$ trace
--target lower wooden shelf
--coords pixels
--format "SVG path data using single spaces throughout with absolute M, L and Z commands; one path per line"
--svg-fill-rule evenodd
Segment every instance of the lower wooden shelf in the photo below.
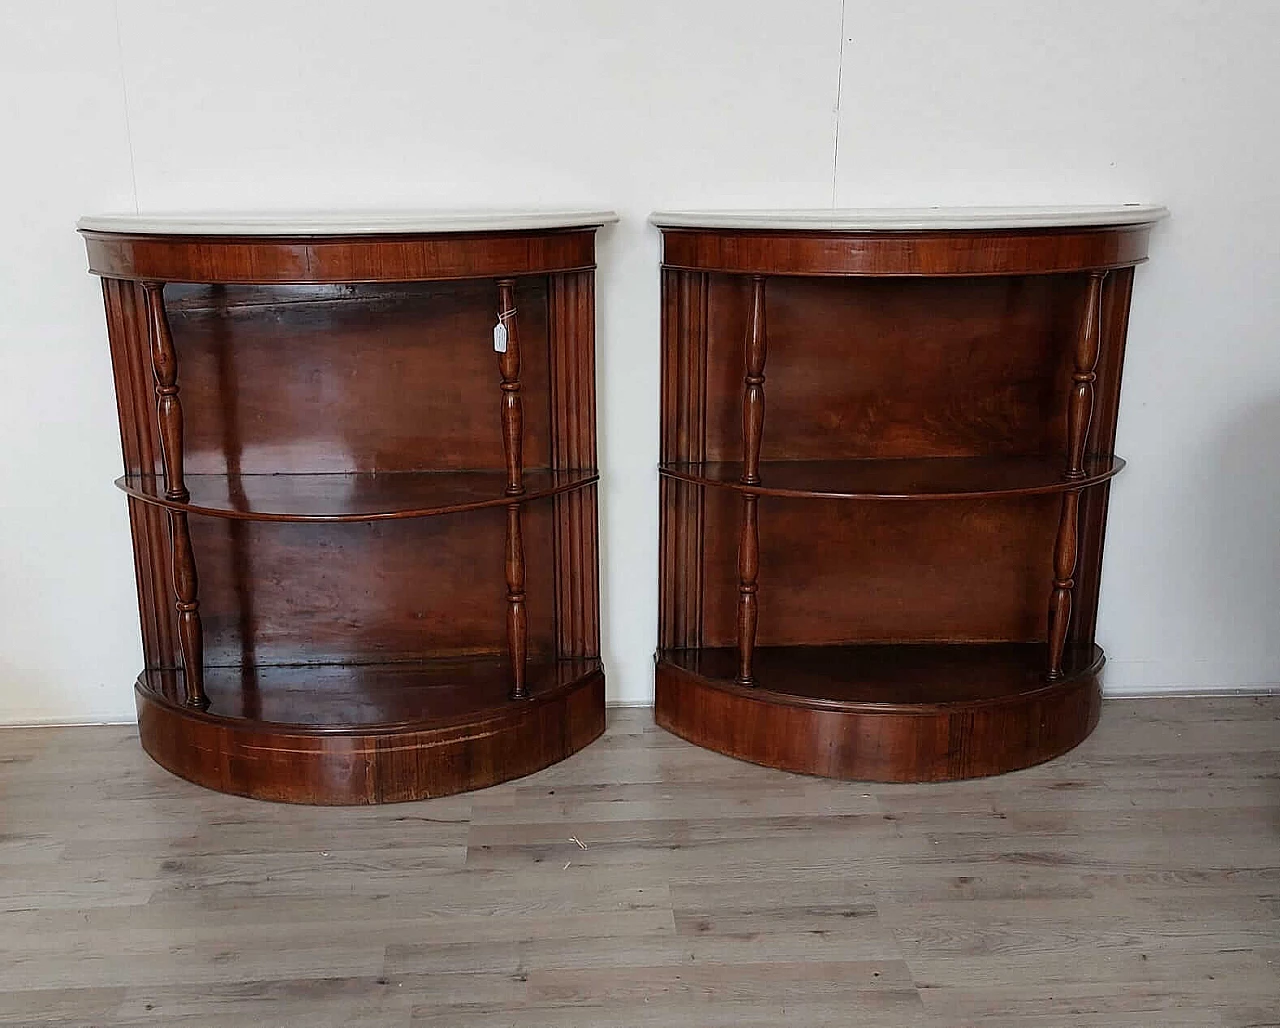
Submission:
M 205 668 L 204 685 L 211 705 L 204 711 L 183 706 L 182 671 L 149 669 L 140 675 L 135 687 L 141 742 L 150 756 L 171 772 L 210 789 L 259 799 L 308 804 L 361 804 L 416 800 L 479 788 L 527 775 L 567 757 L 598 737 L 604 730 L 604 678 L 599 659 L 529 661 L 529 699 L 509 700 L 509 671 L 505 656 L 485 656 L 375 665 L 312 665 Z
M 655 719 L 659 725 L 696 744 L 744 760 L 794 772 L 868 781 L 935 781 L 984 776 L 1032 766 L 1060 755 L 1080 743 L 1095 728 L 1100 710 L 1103 652 L 1096 646 L 1067 648 L 1062 680 L 1046 682 L 1044 643 L 958 643 L 759 647 L 753 655 L 754 686 L 738 685 L 736 648 L 660 650 L 657 656 Z

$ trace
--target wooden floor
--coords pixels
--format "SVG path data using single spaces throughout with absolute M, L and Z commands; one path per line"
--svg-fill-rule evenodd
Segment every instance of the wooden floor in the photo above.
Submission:
M 563 764 L 523 780 L 458 798 L 378 808 L 319 809 L 270 805 L 201 791 L 149 764 L 128 727 L 0 731 L 0 1025 L 400 1026 L 699 1026 L 961 1026 L 1052 1028 L 1280 1025 L 1280 697 L 1108 701 L 1099 731 L 1076 752 L 1044 767 L 988 780 L 918 787 L 839 783 L 772 772 L 699 750 L 653 727 L 649 710 L 614 711 L 606 737 Z

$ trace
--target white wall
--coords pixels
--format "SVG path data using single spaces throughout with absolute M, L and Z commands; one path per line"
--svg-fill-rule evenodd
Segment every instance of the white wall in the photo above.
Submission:
M 10 3 L 0 15 L 0 185 L 0 335 L 4 348 L 0 563 L 0 722 L 132 717 L 131 683 L 140 659 L 124 501 L 110 485 L 121 464 L 99 295 L 71 225 L 86 210 L 233 206 L 606 204 L 625 220 L 602 235 L 599 284 L 605 651 L 613 699 L 648 699 L 656 618 L 657 236 L 643 221 L 653 207 L 1156 200 L 1175 213 L 1153 236 L 1153 262 L 1138 272 L 1118 448 L 1132 463 L 1115 487 L 1100 627 L 1111 691 L 1230 687 L 1280 683 L 1280 263 L 1277 123 L 1280 85 L 1269 51 L 1280 32 L 1280 3 L 1231 2 L 861 0 L 672 0 L 626 3 L 601 0 L 167 3 L 157 0 Z

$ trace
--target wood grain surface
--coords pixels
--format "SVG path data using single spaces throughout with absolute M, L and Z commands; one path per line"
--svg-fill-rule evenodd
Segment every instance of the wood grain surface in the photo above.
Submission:
M 188 476 L 185 481 L 191 495 L 186 502 L 166 499 L 159 481 L 153 475 L 123 476 L 115 485 L 131 496 L 170 508 L 240 520 L 312 522 L 363 522 L 420 517 L 508 505 L 506 473 L 484 470 L 371 473 L 216 475 Z M 533 469 L 524 473 L 522 501 L 544 498 L 592 485 L 599 479 L 595 471 Z
M 509 658 L 490 656 L 386 665 L 213 668 L 208 676 L 212 690 L 208 713 L 195 713 L 175 702 L 177 672 L 150 670 L 141 675 L 135 690 L 142 747 L 162 766 L 199 786 L 256 799 L 320 805 L 390 803 L 436 797 L 525 776 L 571 754 L 596 739 L 604 729 L 604 678 L 598 660 L 541 661 L 528 668 L 529 683 L 514 704 Z
M 143 747 L 161 764 L 189 780 L 237 794 L 304 803 L 374 803 L 436 796 L 527 774 L 584 746 L 603 730 L 603 673 L 600 666 L 592 228 L 568 230 L 316 238 L 138 235 L 85 231 L 90 267 L 102 280 L 126 474 L 117 483 L 128 495 L 145 664 L 136 689 Z M 506 344 L 495 360 L 498 322 L 506 326 Z
M 1082 463 L 1084 473 L 1076 480 L 1064 479 L 1060 461 L 1052 458 L 1020 457 L 922 458 L 774 461 L 757 465 L 757 482 L 744 483 L 742 461 L 665 463 L 660 469 L 662 475 L 696 484 L 728 488 L 742 493 L 803 498 L 891 499 L 953 499 L 973 497 L 1027 495 L 1076 490 L 1084 485 L 1097 484 L 1117 475 L 1126 462 L 1115 456 L 1087 457 Z
M 304 1024 L 316 1028 L 581 1028 L 603 1026 L 798 1028 L 1259 1028 L 1276 1025 L 1280 1001 L 1280 787 L 1280 697 L 1109 701 L 1098 731 L 1062 760 L 999 778 L 933 785 L 863 785 L 803 777 L 728 760 L 654 728 L 649 711 L 613 711 L 603 740 L 538 775 L 474 793 L 391 807 L 306 808 L 253 802 L 200 789 L 166 774 L 141 753 L 133 727 L 0 730 L 0 1023 L 7 1026 L 241 1028 Z
M 1096 647 L 1080 647 L 1066 654 L 1061 675 L 1047 683 L 1043 671 L 1043 648 L 1040 644 L 791 646 L 752 649 L 751 677 L 744 680 L 741 642 L 734 648 L 661 651 L 657 652 L 655 714 L 656 723 L 689 741 L 736 758 L 784 770 L 854 780 L 888 782 L 926 782 L 998 774 L 1051 760 L 1081 742 L 1096 725 L 1100 709 L 1102 652 Z
M 735 274 L 901 276 L 934 275 L 1001 275 L 1053 273 L 1126 266 L 1145 261 L 1150 224 L 1112 228 L 1073 228 L 979 231 L 938 231 L 874 233 L 827 231 L 704 229 L 663 229 L 663 262 L 666 267 L 697 271 L 721 271 Z
M 339 283 L 466 279 L 573 271 L 594 267 L 594 228 L 512 232 L 318 238 L 314 237 L 134 235 L 83 230 L 91 271 L 110 279 L 203 283 Z
M 1072 653 L 1093 654 L 1109 481 L 1125 464 L 1113 451 L 1132 267 L 1145 260 L 1149 226 L 986 231 L 821 231 L 693 226 L 663 227 L 659 621 L 655 703 L 657 723 L 707 748 L 781 769 L 880 781 L 929 780 L 996 773 L 1039 763 L 1078 743 L 1096 724 L 1101 694 L 1094 667 L 1082 670 Z M 862 702 L 863 664 L 897 660 L 903 674 L 875 677 L 903 695 L 924 691 L 928 710 L 906 701 Z M 1000 701 L 983 711 L 952 699 L 966 688 L 976 653 L 993 659 L 979 676 L 1001 684 Z M 1006 674 L 1003 644 L 1019 644 L 1015 675 Z M 955 647 L 955 658 L 937 659 L 939 643 Z M 715 650 L 730 647 L 737 653 L 732 667 Z M 823 706 L 794 702 L 798 693 L 823 700 Z

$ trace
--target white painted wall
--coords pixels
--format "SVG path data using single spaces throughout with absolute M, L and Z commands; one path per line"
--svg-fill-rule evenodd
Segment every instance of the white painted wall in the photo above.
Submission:
M 1270 51 L 1280 33 L 1280 5 L 1271 1 L 901 0 L 694 0 L 611 3 L 600 0 L 166 3 L 160 0 L 11 3 L 0 14 L 0 186 L 8 199 L 0 213 L 0 414 L 7 430 L 0 465 L 0 722 L 131 718 L 130 685 L 140 659 L 124 501 L 111 486 L 120 462 L 100 298 L 71 225 L 86 210 L 233 206 L 606 204 L 625 220 L 602 235 L 599 286 L 605 651 L 613 699 L 648 699 L 656 616 L 657 236 L 643 221 L 653 207 L 839 205 L 1157 200 L 1175 213 L 1153 236 L 1153 262 L 1138 272 L 1118 448 L 1132 463 L 1115 488 L 1101 617 L 1110 691 L 1236 687 L 1280 683 L 1280 145 L 1280 83 Z

